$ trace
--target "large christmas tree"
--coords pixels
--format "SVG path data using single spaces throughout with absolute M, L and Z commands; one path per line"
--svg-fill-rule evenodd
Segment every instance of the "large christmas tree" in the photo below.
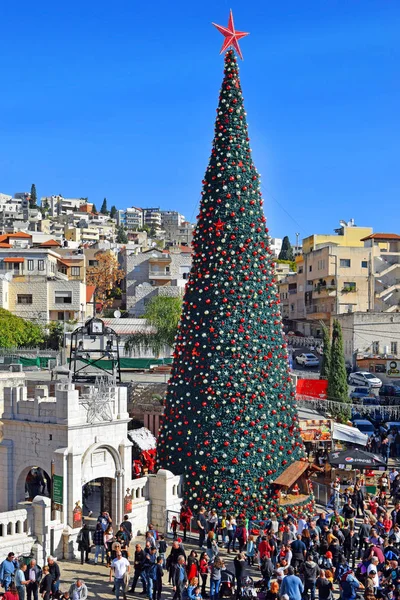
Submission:
M 232 49 L 225 53 L 224 77 L 219 99 L 212 152 L 203 183 L 202 197 L 193 244 L 193 262 L 183 301 L 183 311 L 177 336 L 171 377 L 168 385 L 165 409 L 158 442 L 158 465 L 185 476 L 185 497 L 194 510 L 199 506 L 222 508 L 263 518 L 276 508 L 276 499 L 271 492 L 271 484 L 293 461 L 304 460 L 294 400 L 294 392 L 289 374 L 287 348 L 283 336 L 273 259 L 263 211 L 259 175 L 253 163 L 236 57 Z

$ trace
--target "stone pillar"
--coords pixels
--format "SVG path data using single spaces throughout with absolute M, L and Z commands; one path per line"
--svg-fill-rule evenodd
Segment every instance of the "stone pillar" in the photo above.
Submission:
M 50 552 L 50 529 L 49 527 L 51 519 L 51 502 L 49 498 L 40 496 L 36 496 L 32 502 L 32 506 L 34 511 L 33 526 L 33 534 L 37 540 L 37 558 L 38 564 L 45 564 L 46 559 Z
M 15 502 L 15 488 L 17 484 L 15 480 L 15 475 L 13 470 L 14 462 L 14 454 L 13 452 L 14 444 L 12 440 L 4 439 L 0 442 L 0 481 L 4 482 L 4 486 L 0 495 L 0 513 L 13 509 Z M 9 485 L 5 485 L 7 481 Z
M 157 474 L 148 476 L 149 490 L 149 496 L 151 503 L 151 508 L 150 519 L 152 524 L 159 530 L 164 530 L 166 526 L 167 514 L 168 510 L 179 512 L 181 505 L 181 499 L 178 495 L 173 493 L 174 488 L 180 484 L 180 477 L 165 469 L 160 469 Z

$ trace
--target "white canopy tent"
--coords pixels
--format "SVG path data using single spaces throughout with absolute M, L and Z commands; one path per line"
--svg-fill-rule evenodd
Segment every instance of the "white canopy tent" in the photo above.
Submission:
M 334 439 L 355 444 L 362 446 L 366 446 L 368 439 L 368 435 L 361 432 L 356 427 L 352 427 L 344 424 L 334 423 L 333 428 L 333 439 Z

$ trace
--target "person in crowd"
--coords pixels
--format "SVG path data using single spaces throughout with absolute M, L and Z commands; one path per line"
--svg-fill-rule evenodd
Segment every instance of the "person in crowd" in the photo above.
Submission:
M 54 596 L 58 593 L 60 584 L 60 580 L 61 574 L 59 566 L 56 560 L 53 556 L 48 556 L 47 562 L 52 580 L 52 595 Z
M 69 597 L 74 600 L 86 600 L 88 595 L 88 591 L 86 585 L 82 579 L 77 579 L 75 583 L 72 583 L 69 589 Z
M 333 583 L 326 576 L 325 570 L 321 569 L 318 577 L 316 581 L 316 588 L 318 591 L 318 596 L 319 600 L 333 600 Z
M 297 534 L 295 540 L 291 543 L 290 548 L 292 552 L 292 565 L 294 569 L 299 568 L 302 563 L 304 562 L 306 555 L 307 548 L 301 538 L 301 534 Z
M 287 568 L 287 575 L 283 579 L 280 588 L 280 594 L 282 598 L 286 594 L 290 600 L 302 600 L 302 596 L 304 591 L 304 585 L 302 581 L 299 577 L 295 575 L 295 569 L 291 566 Z
M 210 600 L 217 600 L 219 595 L 219 591 L 221 583 L 221 572 L 224 565 L 222 560 L 217 556 L 211 566 L 210 573 Z
M 87 524 L 88 523 L 84 523 L 82 527 L 77 536 L 78 550 L 80 553 L 81 560 L 81 564 L 84 564 L 84 561 L 89 563 L 89 554 L 92 544 L 91 536 L 89 528 Z
M 100 523 L 98 521 L 93 536 L 93 543 L 95 546 L 95 554 L 94 563 L 97 564 L 100 553 L 101 555 L 101 564 L 104 564 L 105 551 L 104 538 L 104 532 Z
M 168 546 L 168 545 L 163 534 L 160 534 L 159 537 L 157 544 L 158 554 L 158 556 L 162 558 L 162 565 L 164 569 L 166 565 L 166 553 Z
M 226 522 L 226 526 L 227 534 L 228 538 L 227 547 L 228 554 L 230 554 L 231 548 L 234 553 L 235 549 L 235 536 L 236 524 L 236 520 L 234 515 L 229 515 Z
M 125 580 L 127 575 L 129 578 L 130 566 L 129 560 L 122 556 L 121 551 L 117 551 L 116 556 L 111 563 L 110 574 L 110 581 L 113 574 L 114 579 L 115 595 L 116 600 L 120 600 L 119 599 L 122 594 L 123 600 L 126 600 L 126 595 L 125 590 L 127 581 Z
M 0 582 L 2 587 L 7 591 L 10 585 L 14 575 L 15 570 L 18 566 L 18 562 L 15 558 L 15 554 L 13 552 L 9 552 L 5 560 L 1 563 L 0 570 Z
M 155 575 L 154 579 L 153 594 L 153 600 L 161 600 L 161 595 L 163 587 L 162 582 L 164 572 L 163 568 L 164 562 L 163 556 L 159 555 L 156 562 Z
M 50 600 L 50 596 L 52 592 L 53 586 L 53 578 L 50 572 L 49 566 L 44 566 L 42 572 L 42 577 L 39 588 L 39 591 L 43 599 L 44 600 Z
M 132 528 L 132 524 L 129 519 L 129 515 L 125 515 L 120 525 L 124 530 L 127 536 L 129 543 L 132 539 L 133 535 Z
M 101 525 L 104 532 L 112 525 L 112 520 L 108 512 L 106 511 L 102 511 L 99 516 L 97 520 Z
M 315 600 L 316 581 L 320 573 L 320 569 L 317 563 L 313 559 L 312 555 L 308 554 L 305 561 L 301 563 L 299 568 L 299 572 L 302 576 L 304 585 L 303 595 L 303 599 L 307 600 L 309 596 L 308 595 L 308 591 L 310 594 L 311 600 Z
M 173 539 L 176 540 L 178 536 L 177 537 L 178 522 L 177 518 L 175 515 L 172 517 L 171 524 L 171 530 L 173 534 Z
M 344 553 L 347 560 L 349 564 L 351 564 L 353 571 L 355 567 L 356 553 L 358 547 L 359 541 L 358 537 L 354 529 L 350 528 L 347 534 L 344 539 L 343 546 Z
M 216 538 L 214 530 L 212 529 L 207 535 L 206 546 L 207 550 L 206 551 L 209 558 L 210 562 L 213 562 L 216 556 L 218 555 L 219 551 L 218 546 L 216 542 Z
M 201 580 L 201 594 L 203 599 L 209 598 L 206 592 L 206 588 L 209 571 L 209 561 L 207 553 L 203 552 L 200 556 L 199 567 L 199 572 Z
M 14 582 L 11 582 L 8 587 L 7 592 L 6 590 L 4 594 L 3 597 L 5 600 L 19 600 L 19 597 L 18 592 L 16 586 Z
M 142 583 L 143 589 L 142 593 L 143 595 L 147 593 L 147 588 L 146 581 L 142 574 L 145 557 L 145 553 L 142 548 L 140 544 L 136 544 L 135 548 L 133 569 L 134 567 L 134 575 L 131 586 L 130 593 L 135 594 L 136 585 L 140 577 Z
M 39 586 L 42 576 L 42 570 L 37 564 L 36 559 L 31 559 L 28 567 L 27 574 L 28 583 L 26 587 L 27 596 L 27 600 L 38 600 L 38 596 Z
M 183 556 L 185 562 L 186 560 L 186 555 L 184 551 L 179 542 L 176 539 L 172 544 L 171 550 L 166 562 L 166 566 L 169 572 L 169 578 L 168 582 L 170 583 L 172 580 L 176 565 L 178 564 L 179 557 Z
M 112 546 L 114 538 L 114 534 L 112 525 L 109 525 L 104 532 L 104 544 L 106 551 L 106 555 L 107 565 L 105 566 L 109 567 L 111 566 Z
M 245 570 L 246 562 L 244 553 L 239 552 L 235 557 L 233 563 L 234 561 L 234 566 L 236 585 L 236 589 L 239 597 L 241 589 L 241 584 L 245 574 Z
M 198 555 L 196 551 L 192 550 L 189 555 L 187 561 L 187 578 L 189 582 L 194 578 L 198 578 L 199 574 L 199 566 Z
M 207 520 L 207 528 L 208 532 L 215 531 L 217 530 L 218 522 L 218 517 L 217 512 L 214 508 L 209 512 Z
M 14 581 L 18 594 L 19 600 L 25 600 L 26 585 L 30 582 L 26 578 L 27 565 L 23 562 L 20 562 L 17 568 L 14 573 Z
M 278 581 L 272 581 L 266 594 L 265 599 L 268 600 L 278 600 L 279 596 L 279 585 Z
M 205 513 L 205 509 L 202 505 L 200 508 L 196 518 L 196 521 L 197 527 L 199 531 L 199 547 L 202 548 L 204 544 L 207 530 L 207 522 Z
M 186 502 L 184 501 L 182 504 L 180 512 L 180 522 L 183 532 L 183 542 L 186 542 L 188 529 L 190 529 L 190 523 L 193 516 L 193 512 L 192 511 Z
M 183 555 L 179 555 L 176 563 L 174 564 L 172 576 L 172 584 L 174 593 L 173 596 L 173 600 L 182 600 L 182 596 L 187 583 L 187 578 L 185 564 L 185 558 Z
M 254 563 L 256 551 L 254 536 L 250 535 L 247 541 L 246 550 L 246 554 L 249 567 L 250 565 L 254 566 Z
M 236 529 L 234 535 L 234 546 L 235 544 L 235 540 L 239 541 L 238 542 L 239 548 L 239 552 L 243 552 L 244 549 L 247 541 L 247 532 L 244 521 L 239 521 L 239 522 L 236 527 Z

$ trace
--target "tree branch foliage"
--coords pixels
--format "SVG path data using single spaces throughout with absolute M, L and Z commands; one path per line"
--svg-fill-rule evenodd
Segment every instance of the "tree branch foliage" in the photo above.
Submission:
M 154 297 L 148 304 L 144 317 L 153 328 L 153 332 L 138 332 L 129 336 L 124 347 L 127 351 L 138 350 L 151 351 L 156 357 L 160 355 L 166 345 L 173 348 L 178 327 L 182 309 L 182 299 L 169 297 Z
M 113 300 L 112 293 L 114 288 L 119 285 L 119 284 L 125 275 L 124 271 L 122 270 L 114 253 L 110 252 L 105 252 L 103 253 L 96 254 L 97 265 L 95 266 L 88 267 L 87 272 L 86 281 L 88 285 L 94 285 L 96 288 L 95 295 L 98 302 L 102 304 L 104 308 L 112 304 Z

